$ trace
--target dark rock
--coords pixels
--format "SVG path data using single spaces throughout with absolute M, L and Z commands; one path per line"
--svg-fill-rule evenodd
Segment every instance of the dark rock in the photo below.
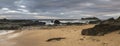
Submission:
M 46 42 L 55 41 L 53 40 L 58 41 L 59 41 L 66 38 L 62 37 L 58 37 L 60 38 L 51 38 L 45 41 L 48 41 Z
M 82 37 L 80 40 L 84 40 Z
M 96 17 L 89 17 L 85 18 L 81 18 L 81 20 L 87 20 L 88 21 L 87 24 L 98 24 L 102 21 L 98 18 Z
M 61 22 L 58 20 L 54 20 L 54 23 L 55 25 L 59 25 Z
M 111 24 L 115 22 L 115 19 L 114 18 L 110 18 L 106 20 L 101 22 L 101 24 Z
M 102 21 L 90 21 L 89 24 L 98 24 Z
M 32 23 L 26 23 L 21 25 L 24 26 L 33 26 L 40 25 L 41 26 L 47 24 L 44 22 L 34 22 Z
M 21 28 L 23 26 L 15 25 L 3 25 L 5 26 L 0 26 L 0 30 L 17 30 Z
M 81 18 L 81 20 L 101 20 L 99 18 L 95 17 L 89 17 L 85 18 Z
M 108 46 L 108 43 L 103 43 L 102 42 L 103 46 Z
M 120 32 L 118 33 L 119 35 L 120 33 Z
M 22 20 L 10 19 L 0 19 L 0 30 L 16 30 L 26 26 L 43 26 L 47 23 L 43 22 L 39 22 L 38 20 L 34 21 L 32 20 Z
M 90 35 L 94 36 L 99 35 L 103 35 L 117 30 L 120 30 L 120 26 L 116 25 L 112 25 L 104 24 L 99 24 L 101 25 L 96 25 L 95 27 L 87 29 L 85 29 L 80 33 L 83 35 Z
M 95 36 L 102 35 L 103 36 L 105 34 L 115 31 L 120 30 L 120 20 L 119 22 L 120 19 L 116 19 L 116 20 L 112 18 L 109 19 L 104 21 L 97 25 L 95 25 L 95 27 L 87 29 L 83 29 L 81 33 L 83 35 L 88 35 Z
M 69 23 L 60 23 L 63 25 L 83 25 L 85 23 L 79 23 L 77 22 L 73 23 L 67 22 Z

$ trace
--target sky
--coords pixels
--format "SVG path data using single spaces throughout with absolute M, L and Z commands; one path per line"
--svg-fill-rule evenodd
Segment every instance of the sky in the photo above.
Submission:
M 0 0 L 0 18 L 16 19 L 79 19 L 85 17 L 97 17 L 102 19 L 111 18 L 111 17 L 118 18 L 116 17 L 120 16 L 120 0 Z

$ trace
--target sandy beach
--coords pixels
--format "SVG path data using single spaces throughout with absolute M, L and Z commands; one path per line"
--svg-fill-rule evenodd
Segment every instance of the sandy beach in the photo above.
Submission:
M 22 32 L 12 33 L 0 36 L 0 46 L 120 46 L 120 30 L 115 32 L 110 33 L 103 36 L 85 36 L 81 35 L 81 34 L 82 29 L 85 29 L 94 27 L 94 25 L 74 25 L 70 26 L 59 26 L 51 28 L 45 29 L 30 29 L 22 30 Z M 47 42 L 48 38 L 49 39 L 51 38 L 63 38 L 65 39 L 58 40 L 54 40 Z

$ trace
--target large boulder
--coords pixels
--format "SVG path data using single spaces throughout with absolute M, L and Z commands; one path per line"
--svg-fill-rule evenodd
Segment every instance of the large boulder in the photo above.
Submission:
M 81 34 L 84 35 L 90 35 L 94 36 L 99 35 L 103 35 L 117 30 L 120 30 L 120 26 L 119 25 L 115 25 L 103 24 L 99 24 L 101 25 L 96 25 L 95 27 L 87 29 L 82 30 Z
M 103 21 L 99 24 L 112 24 L 116 21 L 115 20 L 114 18 L 110 18 L 108 19 Z
M 116 20 L 112 18 L 109 19 L 104 21 L 97 25 L 95 25 L 95 27 L 87 29 L 83 29 L 81 33 L 83 35 L 93 35 L 91 36 L 103 35 L 117 30 L 120 30 L 120 20 L 119 22 L 120 19 L 116 19 Z

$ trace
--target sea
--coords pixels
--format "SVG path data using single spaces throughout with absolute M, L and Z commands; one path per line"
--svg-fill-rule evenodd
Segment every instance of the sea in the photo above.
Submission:
M 75 19 L 58 19 L 61 23 L 87 23 L 91 21 L 97 21 L 95 20 L 87 20 Z M 45 22 L 47 26 L 48 25 L 53 25 L 55 23 L 50 22 L 55 20 L 57 20 L 55 19 L 40 19 L 39 22 Z

